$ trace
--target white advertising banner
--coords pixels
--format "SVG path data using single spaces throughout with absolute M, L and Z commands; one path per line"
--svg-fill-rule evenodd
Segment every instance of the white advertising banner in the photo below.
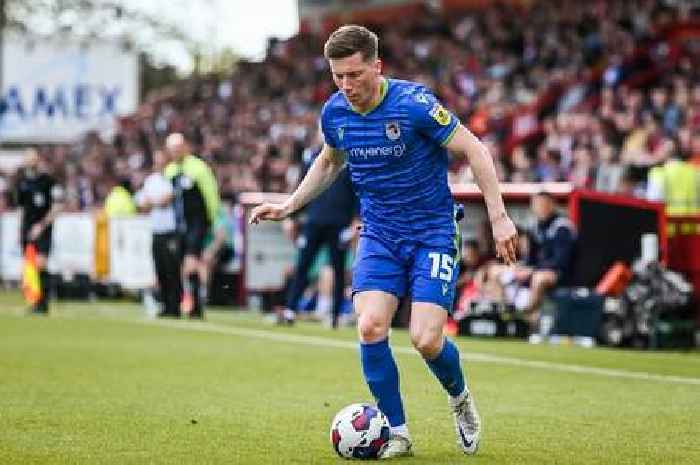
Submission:
M 94 270 L 95 227 L 93 217 L 89 214 L 77 213 L 75 214 L 62 214 L 57 217 L 53 226 L 52 247 L 48 263 L 48 267 L 50 272 L 69 278 L 76 274 L 92 274 Z M 0 214 L 0 279 L 12 281 L 21 279 L 22 255 L 19 226 L 19 214 L 16 210 Z
M 19 213 L 15 211 L 0 214 L 0 278 L 4 281 L 16 281 L 20 280 L 22 271 L 22 256 L 20 236 Z
M 88 130 L 96 130 L 104 134 L 112 133 L 116 122 L 115 117 L 133 112 L 137 108 L 139 96 L 139 70 L 138 57 L 135 51 L 124 49 L 119 43 L 101 42 L 80 43 L 61 39 L 34 39 L 9 34 L 4 41 L 0 109 L 0 140 L 15 142 L 71 142 Z
M 264 221 L 256 225 L 248 225 L 246 237 L 246 254 L 245 283 L 246 289 L 254 291 L 278 290 L 284 287 L 285 271 L 294 265 L 296 254 L 294 245 L 284 234 L 280 223 Z
M 58 216 L 54 222 L 52 246 L 48 264 L 48 268 L 51 273 L 59 274 L 69 279 L 76 274 L 82 274 L 93 275 L 95 266 L 95 222 L 92 214 L 82 213 L 65 213 Z
M 152 240 L 150 218 L 143 216 L 128 218 L 115 218 L 110 220 L 109 225 L 110 259 L 110 281 L 129 289 L 142 289 L 152 287 L 155 283 L 155 274 L 151 248 Z

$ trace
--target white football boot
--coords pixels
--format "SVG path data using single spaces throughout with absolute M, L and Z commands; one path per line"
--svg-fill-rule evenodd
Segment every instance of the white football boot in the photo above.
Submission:
M 413 455 L 411 448 L 412 448 L 410 437 L 398 434 L 392 434 L 388 441 L 384 444 L 378 454 L 378 459 L 387 459 L 399 457 L 408 457 Z
M 476 407 L 474 398 L 466 388 L 464 393 L 456 398 L 449 397 L 449 404 L 454 416 L 456 434 L 458 443 L 465 454 L 472 455 L 476 453 L 479 447 L 481 432 L 481 420 Z

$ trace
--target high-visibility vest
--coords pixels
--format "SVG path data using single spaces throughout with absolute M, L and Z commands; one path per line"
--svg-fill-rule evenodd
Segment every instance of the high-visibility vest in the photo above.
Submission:
M 651 169 L 648 176 L 649 190 L 657 193 L 654 197 L 665 202 L 667 215 L 672 216 L 700 215 L 700 170 L 688 162 L 680 160 L 669 160 L 663 165 Z M 692 233 L 684 227 L 680 231 L 684 233 Z M 669 228 L 669 235 L 674 234 L 673 228 Z
M 131 216 L 136 214 L 136 208 L 131 195 L 124 187 L 118 185 L 114 187 L 105 200 L 104 207 L 105 213 L 109 218 L 118 217 Z

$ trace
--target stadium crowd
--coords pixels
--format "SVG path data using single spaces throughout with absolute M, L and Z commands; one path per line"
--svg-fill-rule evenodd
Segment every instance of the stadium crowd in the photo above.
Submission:
M 382 38 L 385 75 L 426 83 L 490 148 L 502 181 L 571 181 L 575 186 L 645 196 L 646 170 L 674 155 L 700 158 L 700 85 L 692 53 L 683 54 L 671 71 L 638 88 L 624 71 L 624 62 L 652 41 L 664 25 L 692 20 L 693 12 L 684 2 L 660 2 L 652 0 L 579 2 L 546 0 L 523 11 L 497 3 L 480 12 L 445 15 L 426 6 L 424 14 L 385 27 L 375 26 Z M 91 132 L 76 144 L 40 147 L 45 159 L 67 190 L 68 210 L 99 208 L 112 187 L 118 184 L 139 188 L 148 173 L 153 153 L 169 132 L 185 132 L 194 144 L 195 152 L 214 166 L 222 193 L 230 195 L 245 191 L 289 192 L 298 180 L 303 150 L 312 143 L 320 105 L 334 90 L 317 36 L 301 33 L 285 41 L 271 40 L 264 62 L 241 62 L 227 79 L 194 77 L 176 86 L 150 94 L 134 115 L 124 118 L 110 142 Z M 512 145 L 512 116 L 519 108 L 536 107 L 540 98 L 556 88 L 564 90 L 549 110 L 536 113 L 536 136 Z M 12 203 L 9 194 L 14 172 L 0 174 L 1 209 Z M 452 182 L 472 181 L 468 166 L 451 166 Z M 596 69 L 604 69 L 600 84 L 585 81 Z

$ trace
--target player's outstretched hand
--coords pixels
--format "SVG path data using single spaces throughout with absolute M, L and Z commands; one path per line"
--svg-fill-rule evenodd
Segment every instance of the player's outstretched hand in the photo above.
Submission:
M 258 224 L 260 220 L 267 220 L 278 221 L 282 220 L 288 216 L 288 213 L 284 205 L 280 204 L 265 203 L 257 206 L 253 209 L 249 218 L 249 224 Z
M 517 259 L 517 230 L 511 220 L 505 213 L 492 221 L 492 228 L 496 246 L 496 250 L 497 256 L 503 260 L 507 266 L 515 263 Z

